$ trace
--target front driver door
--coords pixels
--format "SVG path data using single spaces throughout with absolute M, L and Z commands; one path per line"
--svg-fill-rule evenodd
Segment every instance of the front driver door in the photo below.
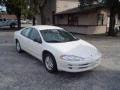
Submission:
M 30 43 L 29 42 L 30 47 L 29 47 L 31 51 L 30 53 L 39 59 L 42 60 L 42 53 L 43 49 L 41 37 L 40 38 L 40 33 L 37 31 L 39 30 L 37 30 L 33 28 L 32 28 L 29 35 Z

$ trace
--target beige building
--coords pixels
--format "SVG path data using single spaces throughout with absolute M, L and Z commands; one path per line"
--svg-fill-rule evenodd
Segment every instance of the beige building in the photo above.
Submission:
M 109 24 L 109 12 L 104 6 L 95 4 L 93 5 L 87 6 L 83 8 L 81 8 L 80 9 L 78 0 L 52 0 L 54 2 L 50 2 L 52 1 L 50 0 L 48 0 L 46 6 L 45 5 L 43 14 L 44 24 L 55 25 L 62 27 L 71 32 L 73 32 L 85 34 L 100 34 L 108 32 Z M 116 15 L 116 25 L 119 25 L 120 23 Z M 38 24 L 40 24 L 40 18 L 38 15 Z
M 55 24 L 60 26 L 70 31 L 71 32 L 75 32 L 85 34 L 96 34 L 108 32 L 106 31 L 107 29 L 107 23 L 108 15 L 108 11 L 102 7 L 96 6 L 92 6 L 90 7 L 85 7 L 84 9 L 80 9 L 80 7 L 79 7 L 65 11 L 61 12 L 57 14 L 56 15 Z
M 47 2 L 44 8 L 43 7 L 43 12 L 44 24 L 54 24 L 55 22 L 54 15 L 59 12 L 65 11 L 69 9 L 71 9 L 77 7 L 78 7 L 79 3 L 78 0 L 47 0 Z M 39 15 L 37 15 L 37 23 L 40 24 L 41 24 L 41 20 Z
M 78 0 L 55 0 L 57 1 L 56 4 L 56 13 L 60 12 L 74 8 L 79 6 L 79 4 Z
M 68 10 L 61 12 L 57 13 L 55 16 L 55 24 L 58 26 L 60 26 L 71 32 L 74 32 L 84 34 L 99 34 L 106 33 L 108 32 L 109 24 L 109 12 L 104 6 L 98 5 L 94 5 L 90 6 L 87 6 L 83 8 L 81 8 L 79 7 Z M 119 22 L 117 15 L 116 18 L 116 26 L 119 25 L 120 25 L 120 20 Z

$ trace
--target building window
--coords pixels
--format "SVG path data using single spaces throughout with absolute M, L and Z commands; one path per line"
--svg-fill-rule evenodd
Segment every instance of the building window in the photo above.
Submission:
M 104 14 L 98 14 L 97 17 L 97 25 L 103 25 L 104 18 Z
M 68 16 L 68 25 L 78 25 L 78 17 L 76 16 Z
M 61 15 L 60 14 L 59 19 L 64 19 L 64 17 L 65 16 Z

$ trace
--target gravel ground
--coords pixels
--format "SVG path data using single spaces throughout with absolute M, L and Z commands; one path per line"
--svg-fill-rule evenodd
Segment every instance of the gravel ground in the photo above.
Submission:
M 120 37 L 114 37 L 96 36 L 92 36 L 76 35 L 76 36 L 85 40 L 93 44 L 94 45 L 102 52 L 103 56 L 101 65 L 95 69 L 90 71 L 79 73 L 74 73 L 60 72 L 56 74 L 51 74 L 46 71 L 42 63 L 38 60 L 26 53 L 18 54 L 15 49 L 15 45 L 13 39 L 13 31 L 7 32 L 9 31 L 3 31 L 5 32 L 0 31 L 0 90 L 120 90 Z

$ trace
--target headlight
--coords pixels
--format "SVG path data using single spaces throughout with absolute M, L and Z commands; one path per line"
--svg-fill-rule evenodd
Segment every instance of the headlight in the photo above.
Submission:
M 71 55 L 63 55 L 59 57 L 63 60 L 76 61 L 81 61 L 85 59 L 77 56 Z

